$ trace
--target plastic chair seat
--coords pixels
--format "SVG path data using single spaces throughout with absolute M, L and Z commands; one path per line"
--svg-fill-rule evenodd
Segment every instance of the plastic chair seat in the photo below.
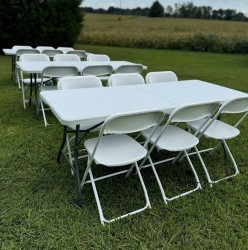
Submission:
M 204 133 L 205 137 L 207 137 L 214 138 L 218 140 L 229 139 L 233 138 L 239 135 L 240 133 L 239 129 L 236 128 L 224 122 L 219 120 L 215 120 L 207 129 Z M 198 130 L 202 125 L 205 121 L 203 118 L 202 120 L 200 120 L 188 123 L 189 127 L 195 129 L 193 130 Z
M 164 149 L 170 151 L 180 151 L 187 150 L 195 146 L 199 143 L 199 139 L 191 134 L 180 128 L 175 126 L 169 125 L 163 133 L 160 138 L 156 144 L 157 149 Z M 153 144 L 154 143 L 157 137 L 161 134 L 163 127 L 159 126 L 154 133 L 150 140 Z M 149 137 L 152 131 L 152 129 L 148 129 L 144 131 L 143 130 L 142 134 L 145 138 Z
M 127 165 L 140 160 L 145 157 L 147 151 L 144 147 L 127 135 L 106 135 L 108 136 L 103 136 L 95 154 L 94 159 L 97 164 L 102 164 L 106 166 L 120 166 Z M 90 155 L 91 155 L 96 144 L 98 138 L 93 138 L 85 141 L 85 147 Z
M 31 80 L 27 78 L 25 79 L 23 79 L 23 83 L 27 84 L 25 85 L 30 85 L 31 84 Z M 41 78 L 36 78 L 36 83 L 40 84 L 42 80 Z M 48 81 L 52 78 L 44 78 L 43 81 Z

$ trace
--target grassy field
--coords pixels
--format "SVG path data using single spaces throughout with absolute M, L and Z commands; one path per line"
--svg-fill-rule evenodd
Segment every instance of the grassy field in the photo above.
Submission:
M 83 206 L 80 210 L 75 204 L 75 185 L 67 163 L 64 159 L 61 164 L 56 164 L 56 157 L 62 136 L 62 127 L 50 112 L 47 119 L 53 124 L 45 128 L 42 120 L 35 120 L 35 106 L 23 110 L 20 90 L 10 81 L 10 57 L 0 56 L 0 83 L 1 87 L 0 98 L 1 107 L 0 112 L 0 136 L 1 140 L 0 159 L 0 248 L 4 250 L 15 249 L 147 249 L 247 249 L 248 243 L 248 219 L 247 214 L 248 194 L 247 143 L 248 125 L 246 120 L 241 127 L 241 135 L 237 138 L 230 141 L 229 145 L 237 161 L 241 174 L 230 180 L 219 183 L 210 188 L 199 163 L 196 158 L 192 158 L 202 183 L 203 189 L 190 195 L 171 202 L 167 205 L 163 204 L 158 188 L 151 173 L 148 169 L 142 172 L 150 197 L 152 208 L 138 215 L 104 226 L 100 225 L 94 197 L 90 185 L 86 188 L 83 199 Z M 114 60 L 129 60 L 147 65 L 148 71 L 161 70 L 172 70 L 176 72 L 180 80 L 187 79 L 201 79 L 243 91 L 248 92 L 247 77 L 248 58 L 244 55 L 234 55 L 188 52 L 123 48 L 83 45 L 77 44 L 77 48 L 97 53 L 106 53 Z M 116 214 L 132 205 L 135 198 L 140 201 L 139 194 L 133 192 L 138 184 L 134 178 L 127 186 L 123 179 L 115 177 L 112 181 L 101 183 L 100 192 L 107 215 Z M 191 183 L 191 176 L 187 172 L 187 165 L 184 161 L 182 164 L 173 166 L 166 164 L 158 169 L 169 194 Z M 214 175 L 224 175 L 225 167 L 221 150 L 212 156 L 204 158 Z M 201 146 L 206 146 L 210 141 L 203 141 Z M 81 168 L 86 164 L 81 161 Z
M 192 19 L 170 18 L 153 18 L 137 16 L 127 16 L 100 14 L 92 14 L 86 13 L 85 18 L 84 27 L 79 38 L 80 43 L 90 44 L 107 45 L 127 47 L 156 48 L 177 49 L 203 51 L 224 52 L 248 52 L 248 22 L 233 22 L 214 20 L 200 20 Z

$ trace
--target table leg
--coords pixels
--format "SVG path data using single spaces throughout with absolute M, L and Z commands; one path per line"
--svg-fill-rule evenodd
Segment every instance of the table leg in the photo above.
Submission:
M 33 86 L 33 77 L 31 73 L 30 76 L 30 89 L 29 102 L 29 108 L 31 105 L 32 98 Z
M 15 79 L 15 55 L 12 55 L 11 62 L 12 60 L 11 64 L 12 62 L 12 65 L 11 72 L 12 70 L 11 75 L 11 80 L 14 81 Z
M 74 167 L 75 171 L 75 175 L 76 187 L 77 195 L 76 202 L 81 208 L 82 204 L 82 197 L 81 190 L 80 179 L 79 168 L 78 153 L 80 140 L 79 136 L 80 130 L 80 125 L 77 125 L 76 127 L 75 144 L 75 150 L 74 154 L 75 160 L 74 159 L 75 165 Z
M 57 162 L 60 163 L 60 160 L 62 152 L 63 149 L 66 141 L 67 129 L 66 125 L 65 127 L 64 125 L 63 136 L 62 143 L 61 144 L 58 155 L 57 156 Z

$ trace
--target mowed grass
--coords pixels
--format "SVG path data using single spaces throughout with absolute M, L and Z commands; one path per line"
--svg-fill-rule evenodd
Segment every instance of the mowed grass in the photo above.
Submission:
M 91 186 L 87 186 L 83 194 L 83 206 L 80 210 L 75 204 L 75 185 L 66 161 L 62 160 L 61 164 L 56 163 L 56 157 L 62 136 L 62 127 L 57 121 L 52 114 L 48 112 L 48 120 L 52 125 L 45 128 L 42 119 L 36 121 L 34 105 L 24 110 L 22 104 L 20 91 L 10 79 L 10 67 L 11 61 L 9 57 L 0 56 L 0 83 L 1 87 L 0 98 L 1 107 L 0 130 L 1 145 L 0 154 L 0 249 L 16 249 L 247 249 L 248 241 L 248 219 L 247 214 L 248 194 L 247 143 L 248 125 L 246 120 L 241 126 L 241 135 L 230 141 L 229 145 L 237 161 L 241 174 L 234 178 L 217 184 L 210 188 L 198 160 L 192 156 L 193 161 L 202 183 L 203 189 L 190 195 L 171 202 L 167 205 L 163 204 L 161 196 L 151 171 L 147 169 L 142 172 L 148 191 L 151 202 L 152 208 L 138 215 L 104 226 L 100 225 L 97 209 Z M 77 48 L 96 53 L 106 53 L 114 60 L 126 60 L 142 63 L 148 67 L 148 71 L 163 70 L 172 70 L 176 72 L 180 80 L 187 79 L 201 79 L 246 92 L 248 92 L 247 77 L 247 71 L 248 59 L 246 55 L 232 55 L 188 52 L 123 48 L 82 45 L 77 44 Z M 117 177 L 98 185 L 105 211 L 107 216 L 115 215 L 141 204 L 142 197 L 137 179 L 134 177 L 129 180 Z M 194 184 L 186 162 L 173 166 L 169 163 L 157 168 L 168 194 L 172 194 Z M 231 164 L 225 165 L 221 149 L 215 154 L 203 157 L 213 176 L 223 176 Z M 214 142 L 207 140 L 203 140 L 201 147 L 208 146 Z M 157 158 L 166 155 L 162 152 L 153 156 Z M 81 172 L 84 168 L 86 162 L 81 162 Z M 94 171 L 103 172 L 102 168 L 98 168 Z M 232 118 L 224 117 L 227 121 L 231 122 Z
M 117 46 L 126 47 L 176 49 L 219 52 L 233 52 L 237 53 L 245 50 L 247 53 L 248 29 L 248 22 L 242 22 L 211 20 L 190 19 L 176 18 L 152 18 L 141 16 L 114 15 L 102 14 L 95 14 L 85 13 L 84 26 L 78 40 L 79 43 Z

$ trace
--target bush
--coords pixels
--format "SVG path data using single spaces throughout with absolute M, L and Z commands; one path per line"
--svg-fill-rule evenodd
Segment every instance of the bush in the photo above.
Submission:
M 14 45 L 30 45 L 34 47 L 41 45 L 45 45 L 57 47 L 58 46 L 73 46 L 81 30 L 83 15 L 79 6 L 82 0 L 5 0 L 1 0 L 0 9 L 0 31 L 1 37 L 0 44 L 1 48 L 11 47 Z

